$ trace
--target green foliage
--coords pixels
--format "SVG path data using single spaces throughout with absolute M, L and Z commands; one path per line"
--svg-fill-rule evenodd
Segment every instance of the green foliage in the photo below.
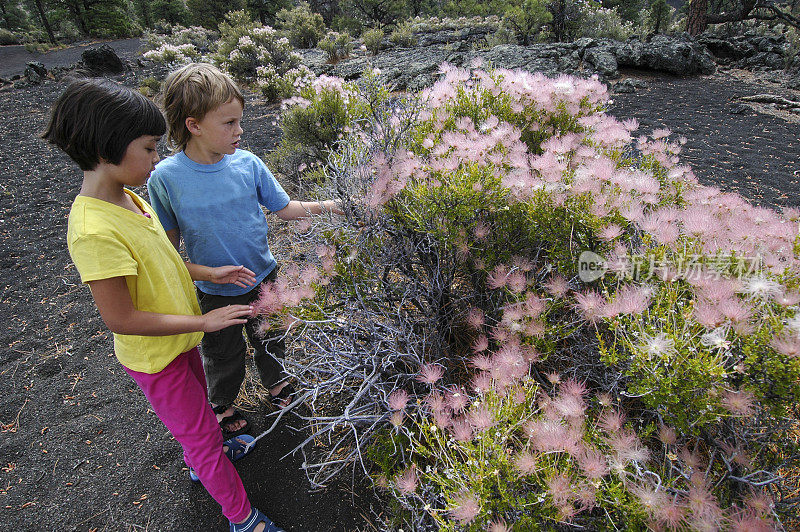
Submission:
M 219 28 L 221 21 L 226 20 L 226 14 L 236 11 L 243 11 L 245 8 L 245 0 L 186 0 L 186 7 L 189 13 L 189 17 L 193 24 L 215 30 Z
M 153 77 L 146 77 L 141 83 L 139 87 L 139 91 L 146 96 L 150 98 L 154 98 L 161 90 L 162 83 L 157 79 Z
M 312 169 L 324 161 L 348 126 L 355 118 L 354 111 L 348 111 L 347 97 L 333 87 L 328 87 L 317 83 L 312 86 L 307 86 L 301 90 L 300 97 L 289 102 L 290 106 L 281 119 L 282 136 L 279 145 L 269 156 L 270 165 L 286 176 L 297 179 L 307 169 Z
M 654 33 L 662 33 L 668 30 L 671 24 L 672 14 L 670 6 L 667 4 L 666 0 L 656 0 L 650 5 L 650 9 L 648 15 L 648 29 Z
M 605 0 L 601 2 L 602 7 L 616 11 L 623 20 L 634 23 L 638 21 L 640 10 L 647 5 L 643 0 Z
M 3 0 L 3 11 L 0 17 L 0 44 L 19 44 L 19 38 L 14 42 L 5 42 L 11 39 L 7 34 L 15 31 L 28 29 L 30 24 L 29 17 L 26 11 L 22 9 L 19 4 L 13 3 L 8 3 Z
M 349 56 L 353 50 L 353 41 L 351 36 L 347 32 L 342 33 L 331 31 L 326 34 L 324 39 L 319 42 L 319 48 L 327 53 L 329 62 L 335 63 Z
M 507 9 L 503 17 L 504 24 L 511 28 L 515 35 L 519 43 L 526 46 L 537 40 L 543 27 L 551 22 L 553 17 L 551 13 L 547 11 L 545 4 L 542 0 L 525 0 L 519 5 L 513 5 Z
M 377 55 L 381 48 L 383 40 L 385 36 L 384 32 L 380 29 L 376 28 L 365 31 L 362 33 L 361 38 L 368 51 L 373 55 Z
M 189 19 L 189 13 L 183 1 L 179 0 L 153 0 L 150 6 L 151 12 L 151 16 L 154 21 L 162 21 L 174 25 L 186 25 Z
M 325 33 L 325 25 L 321 15 L 317 13 L 312 12 L 309 4 L 302 1 L 299 5 L 290 10 L 284 9 L 278 12 L 276 16 L 276 27 L 287 33 L 289 41 L 295 48 L 315 48 Z
M 247 7 L 254 16 L 257 19 L 263 24 L 274 24 L 278 12 L 285 9 L 290 9 L 293 3 L 292 0 L 247 0 Z
M 406 18 L 408 13 L 408 6 L 405 0 L 342 0 L 340 6 L 344 13 L 366 26 L 384 28 Z
M 0 45 L 13 45 L 20 44 L 21 40 L 16 34 L 9 30 L 4 28 L 0 28 Z
M 412 47 L 416 45 L 416 37 L 413 30 L 413 27 L 410 21 L 405 21 L 397 26 L 392 32 L 389 37 L 390 42 L 391 42 L 397 46 L 404 47 Z

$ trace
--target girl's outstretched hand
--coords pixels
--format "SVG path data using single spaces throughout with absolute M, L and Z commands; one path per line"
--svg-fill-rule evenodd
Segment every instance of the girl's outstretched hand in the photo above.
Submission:
M 231 305 L 210 311 L 202 316 L 203 320 L 203 332 L 209 333 L 218 331 L 222 329 L 233 325 L 246 323 L 248 318 L 253 315 L 253 307 L 246 305 Z
M 243 266 L 235 266 L 230 265 L 210 268 L 210 281 L 217 284 L 234 284 L 241 287 L 247 287 L 255 285 L 255 273 Z

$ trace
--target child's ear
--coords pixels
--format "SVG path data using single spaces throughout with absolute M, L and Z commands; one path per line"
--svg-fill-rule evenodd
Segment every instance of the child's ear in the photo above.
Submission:
M 185 125 L 187 129 L 191 134 L 196 135 L 200 133 L 199 123 L 200 122 L 193 117 L 190 116 L 185 119 Z

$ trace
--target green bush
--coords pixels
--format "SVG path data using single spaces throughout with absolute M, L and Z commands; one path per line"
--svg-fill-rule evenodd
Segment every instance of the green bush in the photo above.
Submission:
M 401 47 L 412 47 L 416 45 L 417 40 L 413 30 L 412 24 L 408 19 L 395 28 L 389 36 L 389 40 L 394 44 Z
M 377 55 L 381 48 L 385 34 L 382 29 L 376 28 L 365 31 L 362 33 L 361 38 L 367 50 L 373 55 Z
M 526 46 L 537 40 L 544 27 L 552 21 L 552 16 L 547 10 L 545 4 L 542 0 L 524 0 L 521 5 L 515 5 L 506 10 L 503 19 L 504 24 L 513 31 L 519 43 Z
M 353 44 L 352 37 L 347 33 L 342 33 L 331 31 L 319 43 L 319 48 L 327 53 L 329 62 L 335 63 L 349 56 L 353 50 Z
M 14 33 L 4 28 L 0 28 L 0 45 L 16 45 L 21 43 L 21 39 Z
M 325 25 L 321 15 L 317 13 L 312 12 L 309 3 L 302 2 L 292 9 L 283 9 L 276 14 L 276 27 L 284 31 L 288 36 L 289 41 L 294 47 L 303 49 L 316 47 L 319 42 L 325 34 Z

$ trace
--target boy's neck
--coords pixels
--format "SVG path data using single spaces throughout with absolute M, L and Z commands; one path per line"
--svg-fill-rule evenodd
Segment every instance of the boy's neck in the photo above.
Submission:
M 205 147 L 196 138 L 192 137 L 189 140 L 184 150 L 184 154 L 192 161 L 199 164 L 215 164 L 223 160 L 224 154 L 215 152 Z

